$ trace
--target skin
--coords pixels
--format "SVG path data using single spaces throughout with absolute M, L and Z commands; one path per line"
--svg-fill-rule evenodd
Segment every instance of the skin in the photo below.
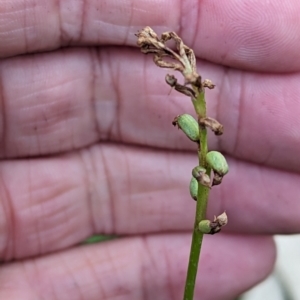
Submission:
M 276 257 L 272 234 L 299 233 L 300 162 L 299 158 L 300 136 L 300 78 L 299 1 L 249 1 L 229 0 L 220 5 L 218 1 L 147 1 L 49 0 L 7 1 L 0 1 L 0 157 L 0 258 L 3 263 L 0 268 L 0 299 L 88 299 L 131 299 L 181 299 L 184 285 L 195 205 L 189 196 L 188 187 L 191 170 L 197 163 L 195 146 L 170 125 L 175 115 L 193 112 L 188 98 L 170 90 L 163 80 L 167 71 L 156 68 L 151 57 L 142 55 L 137 48 L 135 33 L 148 24 L 159 33 L 169 30 L 176 31 L 198 56 L 198 69 L 203 77 L 213 80 L 217 88 L 207 92 L 208 112 L 225 126 L 224 135 L 216 140 L 212 135 L 209 148 L 222 151 L 228 159 L 230 170 L 219 187 L 213 189 L 210 199 L 208 217 L 227 211 L 229 223 L 221 234 L 206 237 L 200 263 L 195 299 L 232 299 L 264 278 L 271 272 Z M 97 233 L 122 235 L 121 239 L 88 246 L 78 245 L 87 237 Z

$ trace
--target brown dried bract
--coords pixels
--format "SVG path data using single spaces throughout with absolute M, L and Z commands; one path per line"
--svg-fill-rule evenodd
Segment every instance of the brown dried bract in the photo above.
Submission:
M 205 87 L 211 89 L 213 89 L 215 86 L 211 80 L 207 79 L 205 79 L 202 84 L 204 88 Z
M 184 77 L 185 81 L 184 85 L 180 85 L 178 84 L 174 85 L 174 88 L 179 91 L 190 96 L 195 97 L 195 93 L 189 91 L 193 89 L 184 89 L 185 85 L 190 84 L 194 87 L 201 91 L 204 87 L 201 82 L 201 78 L 196 70 L 196 61 L 194 53 L 192 49 L 185 45 L 180 37 L 174 32 L 166 32 L 162 34 L 160 38 L 157 35 L 151 28 L 147 26 L 142 30 L 135 35 L 138 37 L 137 44 L 141 49 L 142 52 L 146 54 L 150 53 L 154 53 L 154 62 L 160 67 L 165 68 L 169 68 L 180 71 Z M 176 51 L 173 50 L 166 45 L 166 41 L 173 40 L 176 46 Z
M 213 180 L 212 185 L 212 186 L 219 185 L 222 183 L 222 180 L 224 176 L 219 174 L 216 172 L 214 172 Z
M 173 88 L 179 92 L 192 98 L 195 98 L 196 96 L 196 92 L 195 94 L 194 90 L 186 86 L 178 84 L 177 81 L 176 77 L 173 75 L 171 75 L 167 74 L 165 78 L 167 84 L 168 84 Z
M 206 127 L 210 128 L 216 135 L 222 135 L 223 133 L 223 125 L 218 122 L 218 121 L 214 119 L 209 117 L 204 117 L 206 118 L 200 118 L 199 120 L 199 124 Z
M 215 216 L 213 221 L 210 224 L 211 230 L 210 234 L 214 234 L 220 232 L 223 226 L 227 225 L 228 221 L 228 218 L 226 212 L 223 212 L 222 214 L 216 217 L 217 216 Z

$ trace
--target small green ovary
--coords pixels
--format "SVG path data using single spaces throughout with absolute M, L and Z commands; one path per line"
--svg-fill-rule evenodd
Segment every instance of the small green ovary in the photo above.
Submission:
M 199 142 L 199 127 L 198 123 L 191 115 L 187 114 L 183 114 L 176 117 L 173 122 L 173 125 L 177 125 L 186 135 L 189 139 L 195 142 Z

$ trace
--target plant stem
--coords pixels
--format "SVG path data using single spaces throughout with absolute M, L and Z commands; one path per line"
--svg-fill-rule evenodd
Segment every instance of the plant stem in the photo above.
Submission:
M 228 171 L 228 165 L 223 155 L 215 150 L 208 153 L 207 136 L 207 131 L 206 127 L 211 129 L 217 135 L 223 134 L 223 126 L 216 120 L 206 116 L 206 105 L 204 88 L 213 89 L 215 85 L 208 79 L 202 81 L 202 77 L 197 73 L 196 58 L 192 49 L 185 45 L 180 37 L 174 32 L 166 32 L 162 34 L 160 38 L 148 25 L 143 30 L 138 32 L 136 35 L 138 39 L 137 43 L 143 53 L 147 54 L 149 53 L 154 54 L 154 61 L 156 65 L 162 68 L 168 68 L 181 72 L 184 78 L 184 84 L 177 83 L 177 78 L 173 75 L 167 74 L 165 80 L 167 84 L 179 92 L 191 98 L 198 117 L 199 137 L 198 142 L 198 133 L 195 121 L 186 116 L 180 115 L 173 120 L 172 124 L 183 130 L 187 137 L 196 142 L 199 147 L 198 151 L 199 165 L 192 172 L 193 177 L 190 183 L 190 193 L 193 199 L 197 199 L 195 219 L 186 282 L 184 296 L 184 300 L 193 300 L 194 292 L 199 260 L 203 237 L 203 232 L 214 234 L 220 231 L 222 227 L 227 224 L 227 216 L 225 212 L 217 217 L 212 221 L 206 219 L 206 214 L 208 198 L 210 187 L 221 183 L 223 177 Z M 171 49 L 165 44 L 172 39 L 176 46 L 176 51 Z M 213 169 L 214 177 L 212 183 L 210 177 L 211 169 Z M 182 124 L 182 128 L 179 122 L 181 116 L 184 118 Z M 198 191 L 196 191 L 195 185 L 198 179 Z M 206 220 L 199 225 L 199 223 L 204 220 Z
M 183 300 L 193 300 L 194 292 L 199 260 L 203 238 L 203 233 L 198 230 L 198 225 L 200 221 L 206 219 L 206 214 L 209 191 L 209 188 L 199 183 L 198 184 L 198 189 L 196 211 L 190 254 L 188 267 L 185 288 L 184 296 Z M 207 131 L 205 127 L 199 125 L 200 141 L 200 146 L 198 151 L 199 165 L 206 168 L 209 176 L 210 174 L 210 169 L 207 169 L 206 157 L 208 147 L 207 144 Z M 206 117 L 206 103 L 205 99 L 204 88 L 198 95 L 196 99 L 193 102 L 198 118 Z

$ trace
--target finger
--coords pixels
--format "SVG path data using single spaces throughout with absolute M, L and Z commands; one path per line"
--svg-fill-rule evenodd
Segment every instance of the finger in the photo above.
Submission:
M 50 158 L 4 162 L 0 164 L 1 178 L 0 243 L 0 259 L 22 258 L 51 252 L 77 244 L 89 236 L 97 233 L 122 235 L 145 234 L 153 232 L 190 231 L 193 227 L 195 208 L 195 202 L 190 198 L 188 187 L 192 169 L 197 163 L 196 154 L 183 154 L 126 147 L 117 145 L 96 146 L 76 154 Z M 213 187 L 209 199 L 209 210 L 207 216 L 210 219 L 226 210 L 230 221 L 224 230 L 233 232 L 266 234 L 299 232 L 300 224 L 298 213 L 300 209 L 299 198 L 300 191 L 298 175 L 256 166 L 229 159 L 230 171 L 221 186 Z
M 197 55 L 202 58 L 213 62 L 235 67 L 267 71 L 280 71 L 288 72 L 300 70 L 300 59 L 298 34 L 299 30 L 298 20 L 300 5 L 298 1 L 274 1 L 270 4 L 267 0 L 257 0 L 246 3 L 236 0 L 227 1 L 221 5 L 216 1 L 183 2 L 178 0 L 174 2 L 159 0 L 150 3 L 146 0 L 140 1 L 129 0 L 120 2 L 110 2 L 92 0 L 80 1 L 31 1 L 1 1 L 0 8 L 0 18 L 2 25 L 0 29 L 1 44 L 0 53 L 2 57 L 31 52 L 50 50 L 69 45 L 98 45 L 102 44 L 125 45 L 136 45 L 134 34 L 146 24 L 153 27 L 160 32 L 172 29 L 181 32 L 186 44 L 194 46 Z
M 0 271 L 0 298 L 14 300 L 21 299 L 50 299 L 85 299 L 90 300 L 97 299 L 128 299 L 132 300 L 153 299 L 182 299 L 191 236 L 183 234 L 173 235 L 148 236 L 141 238 L 127 238 L 96 245 L 81 247 L 49 256 L 3 266 Z M 204 299 L 216 300 L 220 299 L 231 300 L 263 279 L 271 272 L 275 257 L 275 249 L 273 241 L 268 237 L 217 235 L 219 236 L 206 238 L 201 255 L 199 272 L 197 278 L 195 297 L 199 295 Z M 222 249 L 221 253 L 217 250 L 213 251 L 211 249 Z M 239 256 L 235 255 L 238 247 Z
M 77 149 L 93 143 L 101 139 L 157 147 L 176 149 L 194 149 L 194 145 L 188 141 L 182 133 L 172 128 L 171 122 L 176 115 L 186 112 L 193 112 L 190 100 L 173 91 L 169 97 L 170 88 L 164 82 L 165 71 L 158 69 L 152 62 L 151 58 L 143 56 L 137 51 L 126 49 L 103 48 L 99 52 L 79 49 L 7 60 L 0 65 L 2 81 L 2 109 L 3 121 L 0 127 L 1 144 L 0 153 L 1 157 L 10 157 L 36 155 L 44 155 Z M 287 170 L 300 171 L 300 163 L 298 156 L 300 145 L 300 137 L 298 129 L 300 125 L 300 89 L 299 85 L 300 73 L 285 75 L 277 75 L 250 73 L 224 68 L 201 62 L 199 68 L 204 78 L 211 78 L 217 84 L 217 88 L 207 94 L 209 115 L 218 119 L 224 125 L 225 131 L 223 137 L 213 138 L 210 142 L 210 147 L 226 152 L 235 157 Z

